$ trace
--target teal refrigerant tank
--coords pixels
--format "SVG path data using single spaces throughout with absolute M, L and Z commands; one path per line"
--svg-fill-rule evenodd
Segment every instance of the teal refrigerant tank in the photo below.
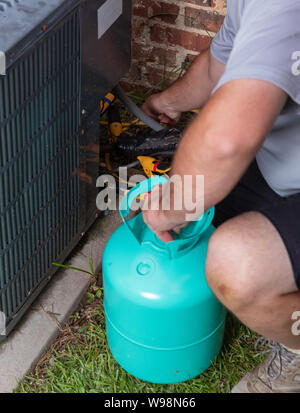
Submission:
M 142 213 L 126 222 L 125 218 L 129 213 L 130 205 L 136 197 L 151 190 L 154 185 L 166 183 L 166 178 L 156 177 L 144 181 L 135 187 L 121 200 L 120 211 L 124 224 L 115 231 L 106 246 L 103 259 L 104 293 L 104 301 L 106 320 L 107 337 L 110 349 L 115 359 L 126 371 L 139 378 L 149 382 L 165 384 L 185 381 L 195 377 L 208 368 L 219 352 L 223 342 L 226 310 L 217 299 L 207 284 L 205 276 L 205 265 L 208 242 L 215 228 L 211 225 L 215 209 L 210 209 L 197 221 L 193 222 L 178 235 L 174 234 L 175 240 L 169 243 L 161 242 L 144 223 Z

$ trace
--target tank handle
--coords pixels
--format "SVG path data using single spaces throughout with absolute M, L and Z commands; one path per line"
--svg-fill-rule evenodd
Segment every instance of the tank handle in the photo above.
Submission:
M 124 218 L 129 215 L 131 205 L 136 198 L 141 195 L 150 192 L 154 186 L 166 184 L 168 181 L 166 177 L 160 176 L 155 176 L 144 180 L 138 184 L 125 194 L 120 203 L 120 214 L 124 222 L 126 222 Z
M 152 238 L 147 240 L 142 239 L 142 231 L 145 224 L 141 214 L 137 217 L 139 218 L 134 227 L 131 227 L 125 218 L 129 215 L 131 204 L 137 197 L 152 190 L 154 186 L 166 184 L 168 182 L 167 178 L 160 176 L 157 176 L 144 180 L 129 191 L 122 199 L 120 203 L 120 214 L 124 223 L 140 245 L 150 245 L 156 250 L 168 254 L 171 259 L 181 254 L 181 252 L 188 252 L 197 243 L 202 233 L 204 233 L 211 223 L 214 216 L 214 207 L 205 212 L 198 220 L 192 222 L 179 235 L 174 233 L 174 241 L 167 243 L 162 242 L 151 230 Z

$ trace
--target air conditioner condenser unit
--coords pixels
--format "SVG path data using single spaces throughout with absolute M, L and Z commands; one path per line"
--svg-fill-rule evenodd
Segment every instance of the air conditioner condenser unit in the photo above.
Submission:
M 62 261 L 76 245 L 82 235 L 95 220 L 96 210 L 98 163 L 87 162 L 87 146 L 100 141 L 98 108 L 100 99 L 117 84 L 121 77 L 128 71 L 130 63 L 131 21 L 131 0 L 0 0 L 0 257 L 0 311 L 5 323 L 1 338 L 11 331 L 54 273 L 53 262 Z

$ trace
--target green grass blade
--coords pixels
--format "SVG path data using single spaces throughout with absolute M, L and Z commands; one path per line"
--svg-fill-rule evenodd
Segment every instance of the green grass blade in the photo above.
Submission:
M 88 271 L 75 267 L 66 265 L 53 262 L 52 265 L 56 266 L 61 268 L 74 270 L 76 271 L 85 273 L 93 276 L 94 274 Z

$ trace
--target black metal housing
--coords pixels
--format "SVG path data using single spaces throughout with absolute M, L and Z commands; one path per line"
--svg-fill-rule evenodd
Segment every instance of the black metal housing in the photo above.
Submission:
M 52 263 L 64 260 L 96 217 L 96 181 L 98 173 L 98 162 L 87 162 L 89 154 L 85 148 L 92 143 L 99 143 L 99 115 L 97 109 L 100 99 L 117 84 L 122 75 L 128 71 L 130 60 L 131 18 L 131 0 L 46 0 L 0 0 L 0 52 L 5 52 L 7 68 L 6 75 L 0 77 L 0 309 L 6 316 L 6 335 L 10 332 L 57 269 Z M 121 2 L 123 12 L 102 36 L 98 39 L 99 9 L 105 4 L 119 7 Z

